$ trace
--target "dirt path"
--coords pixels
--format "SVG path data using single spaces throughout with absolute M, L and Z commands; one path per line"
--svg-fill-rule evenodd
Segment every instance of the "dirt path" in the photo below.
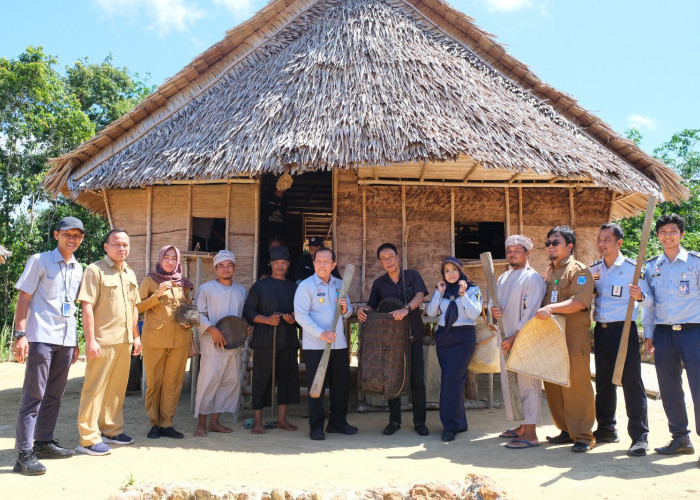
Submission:
M 470 430 L 449 444 L 441 443 L 438 412 L 428 412 L 429 438 L 420 438 L 412 430 L 410 413 L 404 413 L 404 427 L 395 436 L 383 437 L 380 433 L 387 420 L 386 413 L 350 414 L 349 421 L 361 429 L 357 435 L 348 437 L 331 434 L 322 443 L 308 440 L 302 406 L 294 409 L 290 418 L 302 428 L 297 432 L 273 430 L 262 436 L 253 436 L 238 423 L 230 435 L 213 434 L 201 439 L 193 438 L 194 422 L 189 411 L 189 394 L 183 394 L 175 426 L 187 435 L 183 440 L 147 440 L 148 423 L 139 394 L 128 395 L 125 405 L 126 432 L 137 439 L 134 445 L 114 449 L 111 455 L 103 457 L 77 456 L 69 460 L 45 461 L 49 472 L 40 478 L 11 473 L 15 458 L 14 429 L 24 368 L 14 363 L 0 363 L 0 474 L 3 498 L 73 498 L 105 498 L 116 493 L 133 478 L 134 482 L 194 482 L 215 487 L 250 485 L 259 488 L 300 488 L 324 491 L 393 485 L 404 486 L 418 481 L 461 480 L 468 472 L 489 476 L 513 498 L 697 498 L 700 494 L 700 469 L 696 468 L 697 456 L 664 457 L 653 453 L 643 458 L 630 458 L 624 455 L 629 443 L 625 436 L 619 444 L 601 445 L 585 455 L 572 454 L 569 446 L 548 446 L 527 450 L 507 450 L 496 434 L 509 426 L 502 409 L 467 411 Z M 85 363 L 73 366 L 55 437 L 64 445 L 77 445 L 76 416 Z M 660 401 L 650 401 L 651 446 L 660 446 L 668 440 L 667 426 Z M 545 424 L 540 431 L 540 439 L 557 432 L 545 412 Z M 625 426 L 624 408 L 621 403 L 617 419 Z M 225 416 L 224 423 L 231 423 L 230 416 Z M 697 447 L 700 443 L 696 435 L 693 439 Z

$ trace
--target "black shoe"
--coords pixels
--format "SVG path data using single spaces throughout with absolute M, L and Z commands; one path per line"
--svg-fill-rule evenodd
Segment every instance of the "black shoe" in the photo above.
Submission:
M 571 438 L 568 432 L 562 430 L 561 433 L 554 437 L 547 436 L 546 438 L 549 443 L 556 444 L 569 444 L 575 442 Z
M 589 444 L 582 442 L 575 442 L 573 446 L 571 451 L 575 453 L 584 453 L 590 450 L 591 450 L 591 446 Z
M 315 430 L 311 430 L 309 436 L 311 440 L 325 440 L 325 435 L 322 429 L 313 429 Z
M 384 429 L 383 432 L 384 435 L 392 435 L 396 432 L 401 428 L 401 424 L 397 422 L 392 422 L 391 420 Z
M 176 439 L 180 439 L 184 438 L 184 434 L 178 431 L 171 426 L 170 427 L 160 428 L 160 435 L 162 436 L 171 438 Z
M 441 437 L 442 442 L 450 442 L 455 440 L 455 431 L 443 430 Z
M 58 442 L 54 440 L 49 441 L 34 441 L 33 451 L 38 459 L 55 459 L 68 458 L 74 456 L 75 452 L 73 449 L 68 449 L 60 446 Z
M 417 434 L 421 436 L 427 436 L 429 435 L 429 431 L 427 427 L 424 423 L 416 423 L 418 424 L 414 424 L 414 429 Z
M 160 437 L 161 435 L 161 428 L 157 425 L 153 425 L 152 427 L 147 434 L 147 438 L 152 439 L 156 439 Z
M 352 435 L 358 432 L 358 428 L 347 423 L 341 424 L 328 424 L 326 428 L 326 433 L 339 433 L 347 435 Z
M 687 436 L 682 437 L 673 438 L 668 444 L 662 447 L 655 448 L 655 451 L 660 454 L 666 455 L 685 454 L 694 454 L 694 449 L 692 444 Z
M 21 472 L 22 474 L 32 476 L 45 474 L 46 470 L 46 467 L 40 463 L 32 449 L 28 450 L 20 450 L 18 456 L 16 463 L 13 469 L 14 472 Z
M 618 433 L 614 430 L 598 427 L 593 433 L 597 443 L 601 444 L 604 443 L 618 443 L 620 440 Z

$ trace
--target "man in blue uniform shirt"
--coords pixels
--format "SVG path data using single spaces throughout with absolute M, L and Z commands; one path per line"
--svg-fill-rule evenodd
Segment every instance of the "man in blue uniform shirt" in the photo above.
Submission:
M 620 251 L 624 235 L 622 228 L 618 224 L 606 223 L 601 226 L 598 237 L 597 246 L 601 259 L 592 264 L 590 268 L 595 283 L 595 307 L 593 316 L 596 323 L 594 331 L 594 351 L 596 371 L 596 418 L 598 426 L 594 433 L 597 443 L 618 442 L 619 438 L 616 429 L 616 388 L 612 380 L 623 327 L 630 297 L 640 302 L 643 297 L 640 286 L 632 286 L 636 262 L 623 256 Z M 649 431 L 647 413 L 647 399 L 641 375 L 641 364 L 639 340 L 636 323 L 632 321 L 629 333 L 629 338 L 622 379 L 622 384 L 628 419 L 628 433 L 633 442 L 627 453 L 631 456 L 645 456 L 648 449 L 647 435 Z M 639 303 L 635 302 L 632 319 L 636 319 Z
M 700 257 L 694 252 L 688 252 L 681 245 L 685 227 L 685 219 L 675 214 L 668 214 L 660 217 L 656 223 L 656 235 L 663 249 L 662 254 L 647 261 L 645 268 L 645 281 L 651 297 L 641 305 L 646 307 L 643 317 L 646 350 L 655 353 L 655 365 L 663 404 L 672 438 L 668 444 L 654 449 L 658 453 L 666 455 L 683 454 L 692 454 L 694 450 L 689 437 L 688 420 L 682 387 L 682 367 L 685 366 L 695 410 L 696 432 L 700 433 L 700 348 Z

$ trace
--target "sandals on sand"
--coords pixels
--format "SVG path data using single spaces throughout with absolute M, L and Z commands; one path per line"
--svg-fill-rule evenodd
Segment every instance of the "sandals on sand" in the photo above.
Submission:
M 535 443 L 521 438 L 515 438 L 508 442 L 505 447 L 509 449 L 522 449 L 539 447 L 540 445 L 539 443 Z

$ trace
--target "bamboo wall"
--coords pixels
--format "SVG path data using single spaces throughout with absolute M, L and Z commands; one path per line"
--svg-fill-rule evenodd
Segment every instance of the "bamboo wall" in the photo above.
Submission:
M 257 184 L 217 184 L 213 185 L 152 186 L 150 255 L 150 269 L 154 271 L 160 248 L 167 245 L 176 245 L 181 251 L 189 250 L 188 231 L 188 220 L 192 217 L 227 218 L 228 207 L 228 247 L 236 256 L 235 280 L 247 288 L 253 284 L 254 249 L 255 245 L 255 205 Z M 128 261 L 140 281 L 146 274 L 146 259 L 148 208 L 148 189 L 117 189 L 108 191 L 108 199 L 115 227 L 121 227 L 130 234 L 131 250 Z M 211 259 L 204 259 L 202 282 L 215 278 Z M 183 272 L 194 281 L 196 269 L 194 259 L 188 264 L 183 263 Z
M 535 245 L 531 257 L 531 266 L 542 273 L 548 264 L 544 243 L 548 231 L 555 225 L 566 224 L 574 226 L 578 242 L 575 257 L 588 265 L 597 259 L 596 242 L 599 225 L 608 220 L 610 205 L 610 193 L 604 189 L 585 189 L 578 191 L 565 188 L 522 188 L 522 211 L 518 187 L 509 187 L 506 204 L 506 188 L 455 188 L 454 220 L 459 222 L 500 221 L 506 223 L 506 232 L 511 235 L 521 232 L 532 239 Z M 401 252 L 401 239 L 403 232 L 401 186 L 359 186 L 354 172 L 344 172 L 339 175 L 338 190 L 338 257 L 341 270 L 348 262 L 357 265 L 356 278 L 350 294 L 352 301 L 366 301 L 373 281 L 384 273 L 376 257 L 376 248 L 383 242 L 393 242 Z M 405 186 L 406 240 L 406 259 L 408 267 L 420 271 L 430 293 L 440 279 L 440 262 L 451 253 L 452 232 L 450 187 Z M 485 279 L 479 262 L 465 262 L 464 270 L 468 277 L 485 290 Z M 365 189 L 365 287 L 361 287 L 363 252 L 363 212 L 362 193 Z M 497 276 L 508 268 L 506 261 L 495 261 Z

